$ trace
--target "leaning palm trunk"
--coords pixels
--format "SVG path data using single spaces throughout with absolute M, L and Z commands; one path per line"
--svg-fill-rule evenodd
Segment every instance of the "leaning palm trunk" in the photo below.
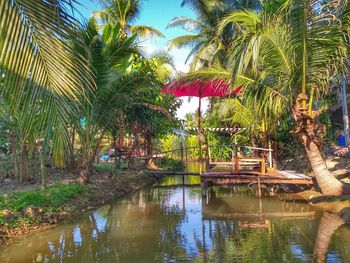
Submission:
M 345 220 L 343 219 L 337 214 L 324 213 L 320 221 L 316 238 L 314 249 L 314 262 L 325 262 L 328 249 L 331 239 L 334 233 L 338 228 L 344 224 L 345 224 Z
M 344 188 L 342 183 L 334 177 L 327 167 L 320 148 L 320 141 L 317 135 L 319 128 L 316 122 L 317 115 L 311 116 L 307 113 L 307 107 L 303 107 L 302 102 L 308 99 L 306 95 L 299 95 L 293 111 L 294 118 L 296 122 L 295 132 L 304 146 L 309 160 L 318 185 L 321 191 L 325 195 L 340 195 L 344 192 Z

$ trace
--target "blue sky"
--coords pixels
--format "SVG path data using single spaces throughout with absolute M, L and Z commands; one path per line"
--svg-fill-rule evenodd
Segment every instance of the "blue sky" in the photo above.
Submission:
M 167 50 L 167 42 L 172 38 L 189 33 L 183 30 L 174 28 L 166 29 L 167 25 L 174 17 L 185 16 L 195 18 L 195 15 L 189 7 L 181 7 L 182 0 L 143 0 L 143 8 L 139 18 L 134 24 L 151 26 L 161 31 L 165 35 L 165 39 L 159 39 L 156 41 L 146 41 L 141 44 L 145 52 L 150 53 L 159 50 Z M 178 71 L 186 72 L 188 69 L 188 65 L 184 64 L 189 52 L 189 49 L 174 49 L 169 52 L 173 57 Z M 101 9 L 101 7 L 98 3 L 98 0 L 81 0 L 83 7 L 78 9 L 86 19 L 90 19 L 92 11 Z M 193 97 L 189 103 L 188 99 L 184 98 L 184 104 L 178 112 L 178 117 L 183 118 L 186 113 L 195 111 L 197 109 L 198 99 Z M 206 103 L 204 103 L 203 108 L 206 108 Z

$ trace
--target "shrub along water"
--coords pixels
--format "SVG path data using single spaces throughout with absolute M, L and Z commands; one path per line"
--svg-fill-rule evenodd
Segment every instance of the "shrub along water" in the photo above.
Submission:
M 56 213 L 65 211 L 69 211 L 69 207 L 67 207 L 67 202 L 88 191 L 89 187 L 85 185 L 77 184 L 54 184 L 43 190 L 33 190 L 8 194 L 0 196 L 0 225 L 11 228 L 16 227 L 21 227 L 34 222 L 40 223 L 43 219 L 47 218 Z

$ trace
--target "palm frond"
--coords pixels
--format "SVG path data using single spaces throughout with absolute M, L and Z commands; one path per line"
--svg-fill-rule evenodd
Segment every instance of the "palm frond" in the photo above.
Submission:
M 161 38 L 165 38 L 165 37 L 162 32 L 152 27 L 143 25 L 137 25 L 133 26 L 129 26 L 128 29 L 131 33 L 137 35 L 139 39 L 143 40 L 156 39 Z
M 181 48 L 190 47 L 194 46 L 197 40 L 198 40 L 198 36 L 196 35 L 183 35 L 178 37 L 177 37 L 169 41 L 168 44 L 169 49 L 176 48 Z
M 25 1 L 19 0 L 13 1 L 7 0 L 0 3 L 1 20 L 0 25 L 0 72 L 6 76 L 2 91 L 5 96 L 13 96 L 13 101 L 21 97 L 27 88 L 31 86 L 38 87 L 44 87 L 53 91 L 58 94 L 74 98 L 82 91 L 81 83 L 92 89 L 94 84 L 91 74 L 86 66 L 86 61 L 81 57 L 77 56 L 69 45 L 68 40 L 77 33 L 77 21 L 68 11 L 68 7 L 74 8 L 71 1 L 66 0 L 46 1 Z M 44 16 L 44 19 L 37 18 Z
M 205 26 L 205 25 L 199 21 L 191 18 L 185 17 L 176 17 L 173 19 L 168 23 L 167 28 L 171 28 L 178 27 L 191 32 L 196 32 L 201 31 L 199 30 Z

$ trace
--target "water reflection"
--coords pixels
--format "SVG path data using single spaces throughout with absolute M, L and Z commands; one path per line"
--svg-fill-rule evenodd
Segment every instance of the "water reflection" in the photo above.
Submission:
M 104 206 L 92 212 L 85 214 L 74 223 L 37 233 L 6 248 L 0 248 L 0 262 L 167 262 L 325 262 L 350 262 L 350 229 L 339 216 L 319 213 L 306 204 L 280 200 L 280 196 L 257 198 L 249 188 L 240 187 L 220 188 L 211 188 L 203 202 L 200 187 L 156 187 L 138 192 L 112 204 Z

